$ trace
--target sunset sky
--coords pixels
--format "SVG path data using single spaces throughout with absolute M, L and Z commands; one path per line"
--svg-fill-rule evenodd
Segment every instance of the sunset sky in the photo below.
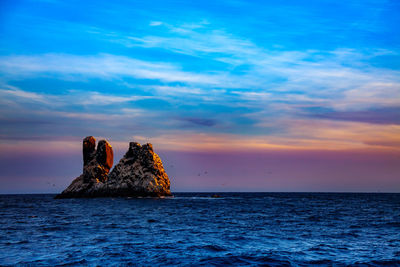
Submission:
M 127 149 L 129 141 L 151 142 L 163 161 L 174 191 L 281 191 L 400 192 L 400 2 L 379 0 L 321 1 L 63 1 L 56 0 L 28 1 L 2 0 L 0 8 L 0 193 L 58 193 L 82 172 L 81 142 L 85 136 L 92 135 L 98 140 L 106 138 L 115 149 L 114 165 Z

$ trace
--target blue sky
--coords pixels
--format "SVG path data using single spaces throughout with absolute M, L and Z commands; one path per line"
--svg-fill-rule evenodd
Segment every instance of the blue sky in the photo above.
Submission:
M 88 135 L 110 139 L 117 149 L 125 150 L 124 144 L 129 141 L 150 142 L 164 151 L 217 151 L 222 152 L 280 150 L 323 151 L 362 151 L 398 154 L 400 150 L 400 19 L 400 3 L 396 1 L 198 1 L 70 1 L 46 0 L 42 1 L 1 1 L 0 13 L 0 121 L 3 126 L 0 130 L 0 145 L 4 154 L 19 151 L 40 151 L 50 157 L 54 149 L 69 152 L 79 148 L 81 139 Z

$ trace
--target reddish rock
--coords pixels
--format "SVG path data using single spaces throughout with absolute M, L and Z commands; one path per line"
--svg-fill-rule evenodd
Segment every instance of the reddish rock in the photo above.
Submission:
M 113 151 L 111 146 L 105 139 L 98 142 L 97 151 L 95 148 L 96 139 L 90 135 L 83 140 L 83 155 L 84 163 L 83 174 L 73 180 L 70 186 L 55 198 L 101 197 L 136 196 L 149 196 L 154 197 L 171 196 L 169 178 L 164 169 L 160 157 L 154 152 L 152 144 L 146 144 L 142 146 L 136 142 L 130 142 L 128 150 L 124 156 L 110 173 L 113 163 Z
M 106 140 L 102 140 L 98 143 L 96 155 L 96 159 L 99 164 L 103 166 L 109 170 L 112 168 L 113 162 L 113 151 L 111 146 Z

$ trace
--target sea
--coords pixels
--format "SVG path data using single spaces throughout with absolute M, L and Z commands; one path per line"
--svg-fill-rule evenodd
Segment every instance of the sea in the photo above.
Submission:
M 217 266 L 400 266 L 400 194 L 348 193 L 175 193 L 173 198 L 108 198 L 86 199 L 54 199 L 54 195 L 0 195 L 0 266 L 22 265 L 27 266 Z

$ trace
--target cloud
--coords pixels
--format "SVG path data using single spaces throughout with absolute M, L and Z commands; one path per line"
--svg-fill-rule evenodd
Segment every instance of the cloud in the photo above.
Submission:
M 14 77 L 25 77 L 36 76 L 42 74 L 52 74 L 67 75 L 72 75 L 86 77 L 96 77 L 105 79 L 109 79 L 121 77 L 131 77 L 139 79 L 147 79 L 160 80 L 166 82 L 179 82 L 211 85 L 220 83 L 218 75 L 208 74 L 201 74 L 182 71 L 179 66 L 170 63 L 154 62 L 149 62 L 123 56 L 118 56 L 106 54 L 81 56 L 65 54 L 45 54 L 29 56 L 27 55 L 13 56 L 4 56 L 0 57 L 0 71 L 4 74 Z
M 179 86 L 181 85 L 171 86 L 161 86 L 155 85 L 155 86 L 148 87 L 155 90 L 156 90 L 158 94 L 165 95 L 183 95 L 181 94 L 190 95 L 201 95 L 209 94 L 209 92 L 197 87 Z
M 0 56 L 0 71 L 11 79 L 16 76 L 55 75 L 60 78 L 69 79 L 73 77 L 111 79 L 115 80 L 129 78 L 153 81 L 152 88 L 162 95 L 197 94 L 206 97 L 214 90 L 213 97 L 220 100 L 234 96 L 226 94 L 226 90 L 237 90 L 233 93 L 247 100 L 263 105 L 262 101 L 281 101 L 295 105 L 317 105 L 321 103 L 339 111 L 369 109 L 375 107 L 395 106 L 400 104 L 400 71 L 376 68 L 366 62 L 375 55 L 388 54 L 392 51 L 355 51 L 351 49 L 340 49 L 332 51 L 269 51 L 247 40 L 243 40 L 221 31 L 203 29 L 199 30 L 195 27 L 179 27 L 169 26 L 170 32 L 179 36 L 170 37 L 154 36 L 140 37 L 135 45 L 149 48 L 162 48 L 177 53 L 183 53 L 210 61 L 221 61 L 229 65 L 225 69 L 209 67 L 200 71 L 186 70 L 181 62 L 167 62 L 147 61 L 121 56 L 106 54 L 81 56 L 64 54 L 48 54 L 32 56 Z M 132 87 L 141 86 L 141 81 L 137 81 Z M 184 38 L 185 42 L 175 38 Z M 236 70 L 243 67 L 241 71 Z M 165 83 L 161 85 L 156 82 Z
M 21 101 L 36 102 L 45 103 L 47 102 L 45 96 L 42 95 L 34 92 L 29 92 L 25 91 L 13 86 L 7 85 L 2 85 L 0 90 L 0 94 L 2 97 L 2 101 L 3 99 L 8 97 L 17 98 Z
M 151 26 L 159 26 L 163 24 L 162 22 L 158 21 L 152 21 L 148 24 Z
M 149 26 L 157 26 L 152 35 L 138 36 L 126 35 L 119 33 L 105 34 L 109 41 L 118 42 L 132 50 L 138 48 L 147 50 L 146 60 L 133 57 L 108 54 L 85 55 L 59 54 L 0 56 L 0 71 L 5 85 L 0 90 L 2 103 L 8 107 L 13 105 L 26 113 L 8 114 L 17 121 L 23 121 L 27 113 L 36 122 L 48 117 L 50 121 L 67 119 L 75 131 L 93 128 L 92 124 L 84 126 L 82 122 L 95 121 L 98 128 L 102 126 L 121 126 L 119 136 L 128 136 L 133 130 L 155 138 L 161 137 L 160 142 L 167 142 L 163 133 L 171 129 L 178 129 L 188 135 L 193 128 L 200 134 L 206 134 L 208 139 L 230 132 L 232 141 L 242 142 L 242 146 L 272 148 L 319 148 L 324 147 L 328 149 L 363 148 L 377 144 L 398 144 L 395 139 L 383 142 L 387 136 L 378 134 L 369 127 L 375 127 L 383 132 L 396 131 L 385 126 L 399 123 L 396 114 L 400 105 L 400 71 L 393 69 L 379 68 L 370 63 L 374 57 L 393 53 L 392 51 L 379 49 L 366 50 L 343 48 L 331 51 L 313 50 L 291 51 L 281 48 L 273 50 L 258 45 L 252 40 L 231 34 L 224 29 L 216 29 L 208 21 L 175 25 L 152 20 Z M 28 87 L 22 89 L 8 85 L 11 81 L 44 77 L 48 79 L 77 80 L 90 84 L 93 80 L 112 81 L 113 89 L 100 92 L 81 89 L 71 90 L 61 93 L 39 93 Z M 150 53 L 161 50 L 174 56 L 154 58 Z M 220 138 L 215 139 L 222 142 L 222 147 L 237 146 Z M 353 134 L 359 128 L 366 130 L 363 137 L 361 133 Z M 300 125 L 306 125 L 316 131 L 317 135 Z M 375 137 L 371 141 L 367 137 L 372 131 Z M 355 122 L 364 125 L 337 124 Z M 334 133 L 341 137 L 337 140 L 329 133 Z M 215 140 L 209 147 L 219 147 Z M 30 103 L 31 107 L 24 107 L 23 103 Z M 335 127 L 344 131 L 335 132 Z M 51 112 L 54 117 L 46 116 Z M 100 29 L 98 34 L 105 33 Z
M 400 107 L 383 107 L 385 108 L 380 108 L 358 111 L 335 111 L 331 110 L 319 112 L 310 112 L 309 115 L 311 117 L 334 120 L 344 121 L 348 121 L 363 122 L 377 124 L 395 124 L 400 125 Z
M 191 123 L 192 124 L 202 126 L 210 127 L 216 125 L 216 121 L 212 119 L 198 118 L 192 117 L 188 117 L 190 118 L 180 118 L 180 120 Z
M 122 138 L 113 136 L 112 144 L 120 149 L 126 149 L 126 142 L 133 140 L 142 143 L 152 142 L 160 150 L 183 151 L 194 151 L 198 152 L 205 151 L 213 152 L 222 151 L 270 151 L 287 150 L 310 151 L 359 151 L 400 153 L 400 126 L 390 125 L 383 125 L 378 128 L 371 124 L 355 122 L 343 122 L 324 120 L 297 120 L 289 119 L 279 123 L 286 124 L 287 133 L 276 135 L 260 135 L 248 136 L 233 134 L 211 133 L 199 133 L 195 131 L 188 131 L 166 130 L 150 135 L 130 135 L 126 133 Z M 8 136 L 0 135 L 0 150 L 5 151 L 36 151 L 40 148 L 42 152 L 55 150 L 64 151 L 79 150 L 81 137 L 62 136 L 52 137 L 47 140 L 38 136 L 33 136 L 29 138 L 22 136 Z M 103 135 L 92 133 L 97 136 Z
M 77 92 L 85 95 L 85 98 L 82 98 L 82 101 L 80 101 L 80 104 L 85 105 L 105 105 L 121 103 L 139 100 L 149 98 L 145 96 L 121 96 L 117 95 L 107 94 L 96 92 L 88 92 L 90 93 L 82 92 Z
M 37 103 L 42 104 L 42 107 L 60 107 L 73 105 L 96 106 L 102 106 L 127 103 L 133 101 L 149 99 L 159 99 L 162 97 L 154 96 L 132 95 L 126 95 L 106 93 L 102 93 L 95 91 L 69 90 L 64 94 L 39 93 L 23 90 L 17 87 L 6 84 L 0 85 L 0 96 L 2 96 L 0 103 L 17 105 L 21 103 Z
M 214 54 L 214 58 L 222 57 L 222 55 L 228 55 L 233 56 L 236 60 L 251 56 L 256 56 L 259 51 L 258 47 L 250 41 L 245 39 L 236 37 L 221 30 L 211 29 L 205 28 L 210 23 L 188 23 L 179 26 L 164 24 L 169 31 L 168 36 L 161 36 L 151 35 L 139 37 L 137 36 L 130 36 L 111 41 L 119 41 L 123 44 L 130 47 L 137 46 L 148 48 L 162 48 L 175 52 L 199 57 L 210 53 Z
M 222 88 L 239 88 L 246 89 L 245 95 L 254 97 L 258 94 L 263 96 L 270 95 L 272 99 L 296 102 L 292 91 L 302 92 L 302 95 L 296 94 L 297 98 L 307 99 L 309 104 L 317 103 L 325 99 L 325 104 L 335 109 L 342 110 L 370 108 L 374 106 L 393 106 L 399 104 L 400 94 L 400 72 L 396 70 L 376 67 L 371 63 L 375 57 L 395 54 L 395 52 L 385 49 L 364 49 L 340 48 L 332 51 L 316 50 L 308 50 L 294 51 L 279 49 L 272 50 L 258 45 L 249 39 L 233 35 L 221 29 L 215 29 L 211 23 L 189 23 L 178 25 L 164 24 L 168 32 L 153 35 L 120 37 L 111 40 L 124 40 L 121 44 L 131 47 L 141 47 L 149 49 L 163 49 L 171 52 L 208 60 L 211 66 L 216 62 L 226 63 L 225 71 L 218 73 L 218 82 L 214 84 Z
M 268 150 L 352 150 L 391 151 L 400 152 L 400 139 L 399 134 L 400 130 L 400 126 L 389 125 L 378 128 L 366 123 L 346 122 L 334 122 L 327 120 L 310 121 L 306 120 L 287 120 L 279 123 L 285 123 L 287 131 L 283 134 L 246 136 L 233 134 L 210 133 L 210 134 L 191 132 L 173 132 L 145 138 L 140 136 L 134 136 L 133 139 L 142 142 L 151 142 L 164 149 L 175 150 L 212 151 L 249 150 L 247 151 Z

